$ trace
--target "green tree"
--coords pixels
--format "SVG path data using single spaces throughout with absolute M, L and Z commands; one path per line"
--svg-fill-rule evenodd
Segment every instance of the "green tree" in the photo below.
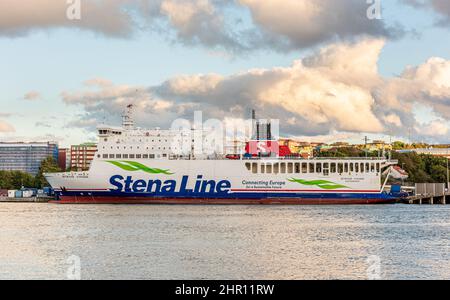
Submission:
M 407 146 L 404 142 L 398 141 L 396 141 L 392 143 L 393 150 L 401 150 L 406 149 L 406 145 Z
M 53 158 L 54 157 L 49 157 L 44 160 L 43 160 L 39 169 L 39 171 L 35 178 L 35 186 L 39 188 L 41 188 L 45 186 L 49 186 L 49 184 L 45 178 L 43 174 L 46 173 L 54 173 L 61 172 L 61 170 L 57 163 Z
M 35 187 L 35 178 L 31 175 L 30 174 L 19 171 L 0 171 L 0 188 L 5 189 L 20 189 L 23 187 Z
M 0 188 L 5 189 L 12 189 L 11 178 L 11 173 L 8 171 L 0 171 Z
M 441 165 L 433 165 L 430 170 L 430 174 L 432 174 L 432 177 L 434 182 L 443 183 L 447 182 L 447 168 Z
M 409 176 L 409 181 L 416 183 L 443 183 L 447 181 L 447 174 L 446 159 L 429 155 L 420 154 L 420 155 L 413 152 L 409 153 L 401 153 L 393 152 L 393 158 L 399 160 L 399 166 L 401 166 L 408 172 Z

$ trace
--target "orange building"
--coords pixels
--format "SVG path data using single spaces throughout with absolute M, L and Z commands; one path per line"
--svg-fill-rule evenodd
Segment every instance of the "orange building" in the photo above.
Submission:
M 87 143 L 79 145 L 71 145 L 71 158 L 70 162 L 71 170 L 78 171 L 85 171 L 89 170 L 92 161 L 97 151 L 97 145 L 93 143 Z

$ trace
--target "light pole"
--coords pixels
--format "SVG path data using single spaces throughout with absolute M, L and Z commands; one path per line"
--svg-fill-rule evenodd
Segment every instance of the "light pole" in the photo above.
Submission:
M 448 185 L 450 185 L 449 172 L 449 157 L 447 156 L 446 164 L 447 170 L 447 189 L 450 190 L 450 186 Z
M 368 138 L 366 135 L 364 139 L 365 145 L 364 147 L 365 153 L 366 160 L 368 157 L 368 151 L 367 146 L 368 142 Z
M 405 171 L 404 167 L 405 163 L 402 163 L 402 170 Z M 402 187 L 404 184 L 404 179 L 402 175 Z

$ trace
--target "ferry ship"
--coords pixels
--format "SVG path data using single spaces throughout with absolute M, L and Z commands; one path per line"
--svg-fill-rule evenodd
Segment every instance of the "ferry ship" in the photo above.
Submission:
M 316 158 L 304 159 L 299 157 L 253 154 L 213 155 L 175 154 L 174 140 L 190 145 L 194 154 L 195 137 L 205 138 L 202 134 L 186 134 L 178 130 L 147 129 L 135 128 L 132 116 L 132 106 L 128 106 L 128 111 L 123 117 L 122 127 L 114 127 L 103 125 L 98 126 L 98 150 L 88 172 L 45 173 L 47 180 L 55 191 L 58 203 L 101 204 L 227 204 L 286 204 L 291 205 L 314 204 L 382 204 L 395 202 L 403 194 L 384 191 L 388 176 L 382 183 L 382 173 L 398 163 L 387 158 Z M 256 140 L 260 142 L 260 124 L 256 124 L 257 134 Z M 270 124 L 266 131 L 270 131 Z

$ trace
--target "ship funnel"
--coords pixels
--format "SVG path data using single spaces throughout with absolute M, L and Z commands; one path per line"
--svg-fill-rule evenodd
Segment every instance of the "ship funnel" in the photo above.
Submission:
M 252 122 L 252 139 L 254 139 L 259 140 L 260 136 L 259 133 L 260 129 L 260 125 L 259 123 L 256 119 L 256 112 L 253 108 L 251 112 Z
M 257 119 L 256 116 L 256 111 L 252 109 L 252 139 L 258 141 L 270 141 L 274 140 L 274 138 L 272 134 L 273 129 L 272 125 L 271 120 L 265 120 Z

